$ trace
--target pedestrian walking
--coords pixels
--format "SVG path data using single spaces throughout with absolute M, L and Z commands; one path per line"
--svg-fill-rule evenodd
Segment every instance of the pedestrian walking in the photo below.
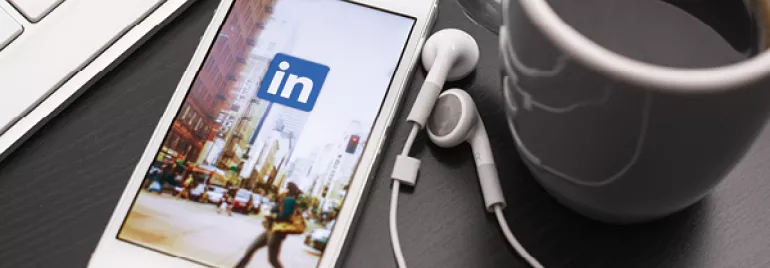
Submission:
M 173 167 L 169 164 L 163 164 L 161 167 L 161 171 L 160 176 L 161 180 L 161 184 L 166 183 L 171 185 L 175 185 L 174 182 L 174 178 L 175 176 Z
M 191 190 L 193 189 L 194 183 L 194 179 L 192 174 L 191 174 L 183 181 L 182 185 L 182 189 L 179 193 L 178 198 L 184 198 L 185 200 L 189 200 Z
M 152 166 L 148 175 L 147 182 L 145 187 L 151 192 L 155 192 L 159 193 L 161 192 L 161 188 L 160 177 L 162 176 L 160 167 Z
M 287 235 L 304 233 L 306 225 L 301 211 L 298 206 L 298 199 L 302 192 L 299 189 L 295 183 L 291 182 L 287 184 L 287 192 L 279 197 L 278 204 L 271 210 L 271 214 L 265 217 L 266 225 L 266 231 L 259 235 L 255 240 L 248 248 L 243 256 L 236 266 L 236 268 L 243 268 L 248 265 L 256 251 L 263 247 L 267 247 L 268 253 L 268 260 L 274 268 L 281 268 L 283 267 L 279 259 L 282 244 Z
M 229 191 L 228 191 L 224 193 L 219 205 L 217 209 L 217 214 L 221 214 L 222 211 L 226 211 L 226 213 L 230 216 L 232 216 L 232 207 L 233 199 Z

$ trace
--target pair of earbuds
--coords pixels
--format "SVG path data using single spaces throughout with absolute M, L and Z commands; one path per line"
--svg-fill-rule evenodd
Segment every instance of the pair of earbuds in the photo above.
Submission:
M 429 72 L 407 118 L 413 126 L 401 154 L 397 158 L 391 175 L 393 182 L 390 210 L 390 235 L 395 257 L 400 268 L 406 268 L 405 258 L 399 242 L 397 223 L 398 192 L 402 183 L 415 186 L 421 160 L 408 156 L 416 136 L 421 129 L 426 128 L 431 141 L 440 147 L 447 148 L 454 147 L 465 142 L 469 143 L 473 153 L 486 210 L 494 213 L 506 238 L 513 248 L 534 268 L 539 268 L 543 266 L 521 246 L 508 226 L 502 211 L 506 206 L 486 129 L 474 102 L 470 95 L 462 89 L 455 88 L 440 92 L 446 81 L 460 80 L 474 71 L 479 61 L 480 54 L 478 45 L 473 37 L 463 31 L 455 29 L 447 29 L 436 32 L 428 39 L 423 48 L 421 56 L 423 66 Z
M 422 63 L 428 74 L 415 102 L 406 120 L 415 124 L 415 128 L 427 128 L 428 136 L 434 144 L 444 148 L 452 148 L 465 142 L 469 143 L 472 150 L 487 211 L 492 211 L 495 205 L 505 206 L 497 172 L 487 132 L 473 100 L 469 94 L 461 89 L 455 88 L 440 92 L 445 82 L 463 79 L 475 70 L 480 58 L 479 46 L 473 37 L 459 29 L 444 29 L 433 34 L 424 45 L 422 52 Z M 414 165 L 420 165 L 412 159 L 406 160 L 407 149 L 404 154 L 397 159 L 394 174 L 402 176 L 394 176 L 394 179 L 404 181 L 413 186 L 416 181 L 416 171 L 403 174 L 398 174 L 399 164 L 410 162 Z M 409 177 L 405 180 L 401 180 L 402 177 Z

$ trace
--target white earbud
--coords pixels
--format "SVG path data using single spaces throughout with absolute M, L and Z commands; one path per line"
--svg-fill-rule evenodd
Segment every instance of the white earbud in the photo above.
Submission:
M 429 138 L 437 145 L 446 148 L 454 147 L 467 141 L 472 149 L 487 210 L 491 212 L 496 205 L 506 206 L 499 180 L 488 136 L 483 122 L 470 95 L 461 89 L 449 89 L 441 94 L 436 102 L 427 125 Z
M 458 29 L 444 29 L 433 34 L 427 41 L 424 46 L 422 53 L 422 61 L 424 68 L 429 72 L 407 119 L 409 121 L 417 123 L 420 127 L 424 127 L 436 100 L 437 99 L 446 80 L 452 81 L 461 79 L 471 73 L 477 66 L 479 59 L 479 48 L 474 38 L 468 34 Z
M 479 48 L 474 38 L 459 29 L 447 29 L 436 32 L 428 39 L 422 51 L 422 62 L 428 74 L 407 118 L 413 125 L 401 154 L 396 158 L 391 176 L 393 180 L 389 220 L 391 242 L 398 267 L 406 268 L 406 262 L 399 241 L 397 223 L 398 192 L 401 184 L 415 186 L 421 161 L 408 155 L 419 131 L 427 124 L 429 137 L 436 145 L 447 148 L 456 146 L 467 141 L 472 148 L 486 208 L 490 212 L 494 212 L 502 230 L 512 247 L 534 268 L 543 268 L 518 242 L 509 227 L 503 214 L 503 208 L 506 206 L 486 130 L 473 100 L 465 91 L 458 89 L 451 89 L 441 94 L 442 88 L 446 80 L 458 80 L 468 75 L 475 69 L 479 59 Z
M 478 63 L 480 54 L 478 45 L 474 38 L 462 30 L 454 29 L 444 29 L 433 34 L 426 42 L 422 51 L 422 62 L 425 69 L 429 71 L 427 81 L 435 83 L 442 86 L 446 80 L 451 81 L 455 81 L 463 78 L 475 70 Z

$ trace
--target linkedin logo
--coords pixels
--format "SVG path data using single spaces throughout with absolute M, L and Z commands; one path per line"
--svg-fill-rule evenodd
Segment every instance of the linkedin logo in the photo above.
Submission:
M 257 97 L 269 101 L 282 104 L 290 107 L 305 111 L 312 111 L 330 69 L 329 67 L 323 65 L 287 55 L 282 53 L 277 53 L 272 61 L 270 66 L 267 71 L 257 93 Z

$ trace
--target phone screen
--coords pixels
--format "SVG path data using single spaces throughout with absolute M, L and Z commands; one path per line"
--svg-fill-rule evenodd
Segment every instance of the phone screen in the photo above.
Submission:
M 189 90 L 149 170 L 118 235 L 119 239 L 166 254 L 217 267 L 315 267 L 322 256 L 339 212 L 415 22 L 413 18 L 349 2 L 325 0 L 235 0 Z

